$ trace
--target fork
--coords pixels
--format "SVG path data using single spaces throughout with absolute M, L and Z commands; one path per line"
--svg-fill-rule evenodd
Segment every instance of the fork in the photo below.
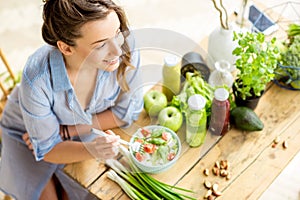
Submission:
M 107 137 L 109 135 L 103 131 L 98 129 L 93 128 L 92 127 L 91 132 L 101 136 Z M 130 146 L 129 142 L 126 141 L 120 138 L 119 141 L 120 144 L 124 144 L 125 145 Z
M 120 144 L 127 145 L 127 146 L 132 148 L 135 151 L 137 151 L 141 153 L 144 153 L 144 145 L 139 143 L 139 145 L 136 145 L 136 143 L 131 144 L 128 142 L 120 138 L 119 141 Z M 107 137 L 108 135 L 108 134 L 101 130 L 92 128 L 91 131 L 91 132 L 101 136 Z

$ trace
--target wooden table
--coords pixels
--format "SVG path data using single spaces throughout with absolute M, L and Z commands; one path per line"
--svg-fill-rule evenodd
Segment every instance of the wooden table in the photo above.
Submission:
M 293 158 L 300 150 L 300 92 L 283 89 L 272 83 L 268 88 L 262 97 L 255 111 L 264 124 L 264 130 L 256 132 L 247 132 L 237 130 L 233 127 L 223 138 L 212 136 L 208 133 L 205 143 L 201 147 L 195 148 L 190 148 L 185 141 L 185 128 L 184 124 L 178 132 L 182 145 L 182 153 L 176 164 L 166 172 L 152 176 L 164 182 L 193 190 L 197 199 L 202 199 L 207 191 L 203 184 L 205 180 L 219 184 L 219 188 L 222 192 L 222 196 L 218 199 L 258 199 Z M 129 199 L 126 195 L 116 183 L 107 178 L 108 167 L 98 163 L 94 160 L 89 160 L 84 162 L 67 165 L 64 170 L 68 174 L 100 199 Z M 130 137 L 139 127 L 157 123 L 149 118 L 144 110 L 140 116 L 137 122 L 127 129 L 114 129 L 114 131 L 124 139 L 129 141 Z M 216 161 L 222 160 L 227 160 L 230 164 L 229 170 L 231 174 L 230 180 L 212 174 L 211 170 Z M 207 50 L 207 38 L 201 42 L 201 46 Z M 273 142 L 276 137 L 280 137 L 280 142 L 274 147 Z M 210 176 L 203 175 L 204 169 L 210 169 Z M 288 148 L 283 148 L 282 144 L 285 140 Z
M 181 139 L 183 148 L 182 154 L 177 163 L 169 170 L 164 173 L 153 175 L 158 179 L 167 183 L 191 189 L 196 192 L 195 197 L 202 199 L 206 192 L 203 182 L 207 180 L 213 183 L 217 182 L 222 193 L 221 199 L 256 199 L 260 196 L 300 150 L 300 93 L 295 91 L 286 90 L 281 88 L 272 83 L 263 96 L 258 106 L 255 111 L 261 119 L 265 126 L 263 130 L 258 132 L 246 132 L 237 130 L 233 128 L 226 135 L 221 138 L 212 137 L 208 132 L 207 138 L 203 146 L 196 148 L 189 148 L 184 140 L 185 130 L 184 126 L 177 132 Z M 106 177 L 107 168 L 103 165 L 98 163 L 94 160 L 90 160 L 85 162 L 68 165 L 65 168 L 65 172 L 75 179 L 92 193 L 101 199 L 128 199 L 119 186 L 115 183 Z M 216 161 L 225 160 L 229 160 L 230 166 L 231 179 L 227 180 L 219 176 L 214 176 L 211 172 L 209 176 L 203 175 L 203 170 L 207 168 L 211 170 Z M 143 110 L 136 124 L 125 130 L 119 129 L 113 130 L 120 135 L 123 139 L 129 140 L 130 136 L 138 127 L 153 123 Z M 279 144 L 275 147 L 272 147 L 273 141 L 278 135 L 281 139 Z M 281 146 L 283 141 L 287 142 L 288 146 L 286 149 Z

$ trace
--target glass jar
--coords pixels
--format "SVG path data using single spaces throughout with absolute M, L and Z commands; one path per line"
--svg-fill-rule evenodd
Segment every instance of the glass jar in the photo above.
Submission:
M 188 100 L 188 107 L 186 115 L 186 140 L 190 147 L 197 147 L 204 143 L 204 142 L 206 135 L 206 129 L 207 119 L 206 112 L 205 108 L 206 100 L 202 95 L 196 94 L 197 95 L 192 95 Z
M 217 61 L 215 64 L 215 69 L 211 74 L 208 81 L 210 85 L 215 86 L 213 87 L 226 85 L 230 88 L 231 88 L 234 81 L 233 75 L 232 75 L 230 71 L 231 67 L 229 62 L 224 60 L 220 60 L 222 61 Z
M 178 57 L 174 55 L 169 55 L 164 58 L 163 74 L 163 83 L 162 90 L 163 92 L 166 96 L 168 101 L 171 101 L 174 95 L 176 95 L 180 92 L 181 78 L 181 70 L 180 61 Z
M 209 126 L 209 130 L 212 134 L 217 135 L 223 135 L 229 131 L 230 127 L 230 104 L 228 99 L 229 95 L 229 92 L 224 88 L 219 88 L 215 90 L 214 94 L 214 98 L 212 104 L 211 113 L 211 117 Z

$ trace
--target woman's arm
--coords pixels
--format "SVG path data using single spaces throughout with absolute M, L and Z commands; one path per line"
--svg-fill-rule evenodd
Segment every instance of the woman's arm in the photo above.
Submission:
M 87 160 L 95 158 L 98 159 L 103 159 L 103 160 L 115 157 L 118 154 L 119 142 L 120 137 L 116 135 L 110 130 L 106 131 L 107 135 L 106 137 L 100 136 L 90 142 L 66 141 L 59 143 L 53 147 L 51 151 L 44 155 L 44 160 L 48 162 L 61 164 L 65 164 Z M 32 144 L 29 137 L 28 133 L 24 133 L 22 137 L 29 149 L 33 150 Z
M 125 124 L 125 122 L 124 122 L 115 116 L 111 110 L 106 110 L 106 111 L 99 113 L 93 116 L 92 123 L 92 125 L 78 125 L 68 126 L 68 130 L 71 137 L 90 133 L 90 130 L 93 128 L 102 130 L 106 130 L 114 128 L 119 127 Z
M 119 137 L 113 134 L 106 137 L 102 137 L 100 136 L 91 142 L 86 142 L 66 141 L 59 143 L 49 152 L 44 156 L 44 160 L 48 162 L 61 164 L 65 164 L 87 160 L 95 158 L 98 159 L 103 159 L 103 160 L 115 157 L 118 153 Z

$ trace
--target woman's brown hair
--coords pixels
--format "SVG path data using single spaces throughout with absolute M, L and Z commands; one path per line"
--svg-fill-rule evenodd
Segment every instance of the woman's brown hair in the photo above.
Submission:
M 57 41 L 62 41 L 71 46 L 75 46 L 75 39 L 81 38 L 80 28 L 87 22 L 95 20 L 104 19 L 112 10 L 116 12 L 120 21 L 120 30 L 125 38 L 125 41 L 121 48 L 123 52 L 122 57 L 121 55 L 122 60 L 118 69 L 117 74 L 117 79 L 123 91 L 128 91 L 129 89 L 125 76 L 127 66 L 132 66 L 130 62 L 131 56 L 130 48 L 126 40 L 129 34 L 128 22 L 123 9 L 110 0 L 44 0 L 45 3 L 43 9 L 43 18 L 44 22 L 42 28 L 42 36 L 45 41 L 46 42 L 51 45 L 57 47 Z

